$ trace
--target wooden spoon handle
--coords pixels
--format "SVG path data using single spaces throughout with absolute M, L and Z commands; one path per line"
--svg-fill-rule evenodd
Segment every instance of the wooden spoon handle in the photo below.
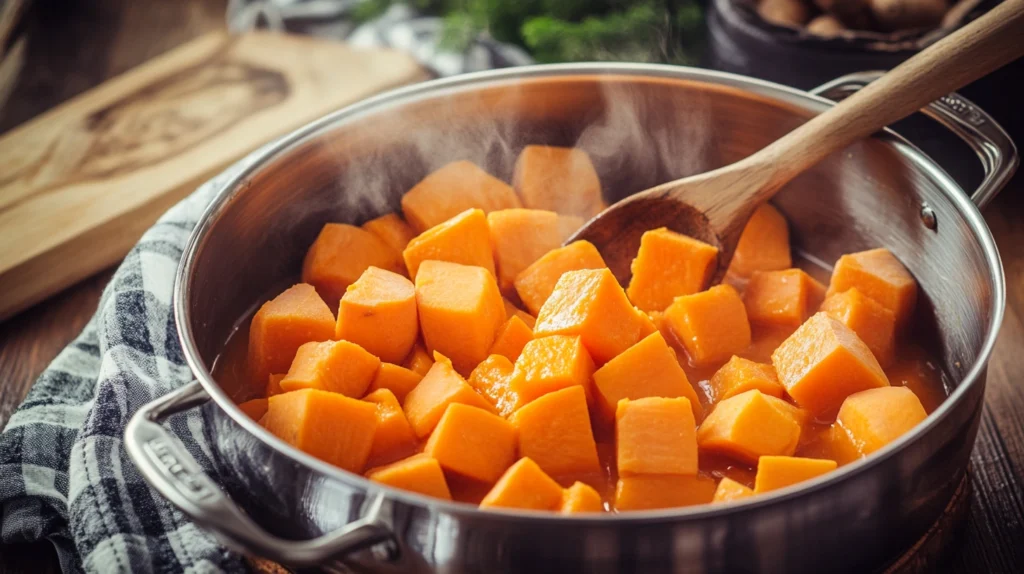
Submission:
M 932 45 L 833 107 L 799 127 L 748 159 L 762 167 L 762 173 L 767 176 L 755 204 L 766 201 L 784 184 L 831 153 L 869 135 L 886 126 L 911 114 L 938 98 L 979 78 L 1024 55 L 1024 0 L 1006 0 L 975 21 Z

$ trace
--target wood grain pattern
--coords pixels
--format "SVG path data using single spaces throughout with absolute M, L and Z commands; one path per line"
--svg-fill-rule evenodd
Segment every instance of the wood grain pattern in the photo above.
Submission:
M 216 31 L 156 59 L 85 94 L 0 138 L 0 241 L 6 246 L 0 253 L 0 320 L 119 259 L 156 217 L 202 182 L 253 148 L 330 111 L 387 88 L 425 78 L 425 72 L 407 55 L 383 51 L 356 51 L 336 42 L 256 32 L 235 38 Z

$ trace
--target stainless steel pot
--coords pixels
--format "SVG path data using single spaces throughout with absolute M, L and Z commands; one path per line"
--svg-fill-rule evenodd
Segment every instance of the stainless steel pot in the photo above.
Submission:
M 999 255 L 977 207 L 995 196 L 1017 165 L 1016 151 L 1003 131 L 971 103 L 952 94 L 927 110 L 973 146 L 986 169 L 986 179 L 970 198 L 937 165 L 896 134 L 888 131 L 837 154 L 790 184 L 775 201 L 789 219 L 796 248 L 823 262 L 833 262 L 841 253 L 883 245 L 894 251 L 921 283 L 922 335 L 935 338 L 953 393 L 922 425 L 876 454 L 812 482 L 737 504 L 612 515 L 567 517 L 529 512 L 482 512 L 468 504 L 448 503 L 377 485 L 312 458 L 269 434 L 237 408 L 211 376 L 211 365 L 237 321 L 272 290 L 297 276 L 304 251 L 325 221 L 357 222 L 397 207 L 400 194 L 430 170 L 450 160 L 469 158 L 507 180 L 518 149 L 526 143 L 576 144 L 591 152 L 611 200 L 658 182 L 717 167 L 752 153 L 829 105 L 829 101 L 863 85 L 871 76 L 850 77 L 822 87 L 816 95 L 744 77 L 678 67 L 605 64 L 542 66 L 461 76 L 390 92 L 325 117 L 285 137 L 222 188 L 196 228 L 179 267 L 175 295 L 176 317 L 183 350 L 197 381 L 140 409 L 127 428 L 126 441 L 131 458 L 154 487 L 193 519 L 235 547 L 289 564 L 382 571 L 764 571 L 811 572 L 865 571 L 892 558 L 923 533 L 943 509 L 964 474 L 981 413 L 987 363 L 1004 310 L 1004 282 Z M 215 466 L 225 481 L 216 485 L 159 423 L 172 413 L 201 407 Z

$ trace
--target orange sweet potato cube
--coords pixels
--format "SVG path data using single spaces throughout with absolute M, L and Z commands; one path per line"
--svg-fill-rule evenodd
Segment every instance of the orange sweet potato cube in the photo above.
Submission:
M 487 216 L 497 269 L 499 285 L 504 290 L 514 289 L 514 279 L 523 271 L 546 253 L 559 247 L 563 239 L 556 212 L 528 209 L 509 209 L 489 213 Z
M 847 434 L 856 450 L 863 456 L 870 454 L 895 440 L 921 422 L 928 416 L 917 396 L 907 387 L 881 387 L 852 394 L 845 399 L 837 416 L 836 423 Z
M 729 266 L 727 274 L 745 279 L 750 277 L 753 272 L 780 270 L 792 268 L 792 262 L 788 226 L 784 217 L 771 204 L 763 204 L 754 213 L 744 228 Z
M 503 298 L 503 303 L 505 307 L 506 314 L 506 318 L 510 318 L 513 316 L 517 316 L 532 330 L 536 322 L 536 318 L 528 313 L 520 309 L 514 304 L 506 298 Z
M 719 249 L 708 244 L 664 228 L 644 232 L 638 253 L 631 266 L 632 276 L 626 293 L 634 305 L 645 312 L 664 311 L 677 296 L 694 294 L 703 290 L 716 269 Z
M 548 474 L 557 477 L 581 477 L 587 475 L 597 475 L 601 471 L 589 416 L 586 395 L 581 386 L 576 385 L 545 395 L 520 408 L 510 419 L 518 432 L 518 451 L 520 455 L 532 459 Z
M 664 319 L 686 350 L 692 363 L 696 366 L 707 366 L 722 362 L 746 348 L 751 342 L 751 331 L 743 301 L 735 289 L 728 285 L 717 285 L 703 292 L 677 297 L 664 313 Z
M 451 495 L 442 469 L 437 460 L 423 454 L 416 454 L 408 458 L 368 472 L 368 478 L 373 481 L 397 488 L 446 500 L 451 500 Z
M 510 385 L 515 365 L 504 355 L 492 354 L 474 369 L 468 381 L 473 388 L 489 400 L 499 414 L 506 417 L 513 412 L 518 402 L 518 396 L 511 390 Z
M 727 477 L 725 477 L 720 480 L 713 496 L 712 503 L 721 503 L 734 501 L 746 498 L 751 496 L 755 493 L 752 489 Z
M 514 169 L 513 185 L 527 208 L 551 210 L 563 214 L 574 215 L 589 219 L 605 208 L 599 178 L 588 154 L 583 149 L 535 145 L 529 145 L 524 148 L 517 159 Z
M 434 362 L 432 356 L 427 351 L 421 343 L 417 342 L 410 353 L 403 362 L 402 366 L 418 374 L 422 377 L 429 371 Z
M 697 432 L 698 445 L 703 450 L 719 452 L 749 463 L 755 463 L 762 455 L 792 455 L 795 451 L 801 435 L 801 426 L 790 411 L 781 405 L 784 401 L 763 394 L 757 390 L 750 390 L 720 402 L 703 421 Z
M 416 234 L 414 230 L 396 213 L 389 213 L 363 223 L 362 228 L 377 236 L 396 252 L 401 253 Z
M 447 362 L 441 361 L 434 363 L 418 385 L 407 394 L 403 407 L 405 413 L 416 435 L 421 438 L 427 437 L 434 429 L 449 405 L 453 403 L 461 403 L 486 409 L 490 409 L 488 402 L 470 386 L 466 382 Z
M 749 321 L 754 324 L 787 326 L 795 328 L 816 312 L 824 299 L 826 288 L 801 269 L 787 269 L 776 271 L 756 271 L 752 274 L 744 292 L 744 304 Z
M 268 399 L 264 398 L 257 398 L 239 404 L 238 407 L 250 418 L 258 422 L 266 413 L 268 408 Z
M 693 416 L 699 420 L 703 415 L 703 410 L 694 389 L 690 384 L 684 371 L 679 364 L 674 351 L 669 347 L 661 333 L 655 331 L 598 369 L 593 376 L 600 411 L 606 420 L 612 420 L 615 416 L 617 406 L 622 399 L 641 399 L 646 397 L 687 398 L 693 411 Z
M 507 320 L 498 330 L 495 336 L 495 340 L 489 352 L 492 355 L 501 355 L 513 362 L 517 360 L 526 344 L 533 340 L 533 332 L 520 317 L 514 315 Z
M 280 386 L 280 381 L 287 375 L 283 374 L 272 374 L 268 376 L 268 382 L 266 388 L 265 396 L 268 398 L 275 395 L 283 393 L 285 391 Z
M 353 283 L 348 287 L 340 302 L 335 334 L 337 339 L 350 341 L 359 345 L 383 361 L 396 363 L 408 356 L 418 336 L 417 306 L 414 285 L 405 277 L 396 273 L 371 266 Z
M 363 396 L 375 376 L 380 364 L 380 360 L 356 344 L 346 341 L 309 342 L 300 347 L 286 376 L 281 380 L 280 385 L 285 392 L 306 388 L 312 388 L 334 392 L 357 398 Z
M 891 311 L 895 315 L 897 332 L 904 329 L 908 324 L 913 313 L 917 298 L 917 284 L 914 278 L 896 257 L 888 249 L 880 248 L 841 256 L 835 265 L 828 290 L 828 295 L 844 292 L 853 287 Z
M 438 460 L 444 469 L 472 479 L 488 483 L 494 483 L 515 460 L 516 448 L 516 430 L 508 421 L 483 409 L 459 403 L 450 403 L 427 442 L 423 452 Z
M 673 398 L 649 397 L 635 400 L 624 399 L 619 402 L 616 412 L 616 457 L 619 476 L 624 477 L 646 474 L 696 474 L 698 470 L 698 458 L 695 421 L 689 399 L 683 397 Z
M 530 341 L 524 348 L 515 366 L 509 388 L 518 396 L 517 408 L 548 393 L 576 385 L 581 386 L 589 400 L 591 393 L 591 380 L 594 370 L 594 363 L 579 337 L 560 335 L 552 335 Z
M 382 362 L 374 378 L 367 389 L 368 393 L 372 393 L 378 390 L 386 389 L 392 393 L 400 403 L 404 403 L 406 395 L 419 384 L 423 377 L 421 374 L 401 366 L 389 363 Z
M 787 456 L 763 456 L 759 459 L 755 480 L 754 493 L 762 493 L 779 489 L 811 479 L 836 469 L 838 465 L 835 461 L 826 459 L 817 459 Z
M 714 401 L 720 401 L 755 388 L 766 395 L 781 398 L 786 391 L 779 381 L 772 365 L 768 364 L 757 363 L 734 355 L 730 360 L 715 373 L 710 380 L 710 386 L 713 392 Z
M 572 484 L 569 488 L 563 490 L 562 500 L 558 511 L 563 514 L 567 514 L 597 512 L 602 512 L 604 509 L 602 500 L 598 492 L 591 486 L 585 483 L 577 481 Z
M 410 277 L 414 279 L 422 262 L 428 260 L 437 260 L 481 267 L 495 275 L 495 266 L 487 217 L 482 209 L 469 209 L 425 231 L 410 241 L 402 253 Z
M 497 482 L 480 503 L 480 508 L 515 508 L 537 510 L 556 510 L 560 506 L 562 498 L 562 487 L 543 471 L 538 464 L 525 456 L 506 470 Z
M 795 402 L 818 416 L 834 412 L 846 397 L 855 392 L 872 388 L 888 386 L 888 379 L 868 347 L 850 328 L 826 313 L 817 313 L 801 326 L 774 351 L 772 361 L 779 379 Z
M 405 271 L 399 254 L 377 236 L 361 228 L 346 224 L 327 223 L 323 228 L 307 252 L 302 266 L 302 281 L 313 285 L 331 309 L 337 308 L 338 303 L 348 286 L 357 280 L 365 270 L 372 266 L 400 273 Z
M 681 507 L 711 503 L 717 485 L 713 479 L 695 475 L 638 475 L 618 479 L 616 486 L 614 507 L 619 511 L 648 510 Z
M 348 471 L 359 473 L 363 470 L 370 453 L 378 422 L 375 405 L 337 393 L 314 389 L 303 389 L 274 396 L 268 399 L 268 410 L 261 422 L 266 429 L 279 438 L 304 452 Z
M 481 361 L 486 358 L 493 343 L 496 330 L 506 320 L 503 301 L 493 276 L 484 268 L 430 260 L 421 264 L 415 282 L 419 321 L 427 348 L 432 351 L 438 351 L 450 358 L 458 371 L 467 375 Z
M 410 225 L 420 233 L 468 209 L 478 208 L 486 212 L 521 207 L 521 203 L 514 189 L 504 182 L 492 176 L 471 162 L 462 160 L 450 163 L 431 173 L 406 193 L 401 200 L 403 214 Z
M 568 271 L 561 276 L 550 296 L 539 311 L 534 331 L 535 338 L 557 335 L 579 336 L 596 364 L 604 364 L 639 341 L 650 321 L 631 305 L 621 287 L 608 268 L 597 269 Z
M 838 320 L 855 332 L 871 351 L 883 369 L 888 367 L 893 363 L 895 356 L 895 317 L 891 311 L 872 299 L 866 296 L 855 287 L 843 292 L 829 296 L 821 306 L 821 310 Z
M 378 423 L 370 453 L 369 464 L 373 466 L 389 463 L 412 454 L 416 447 L 417 439 L 408 421 L 398 400 L 390 390 L 380 389 L 367 394 L 362 400 L 375 404 Z
M 300 345 L 312 341 L 327 341 L 334 336 L 334 315 L 310 284 L 297 284 L 261 306 L 251 321 L 248 346 L 248 364 L 250 379 L 255 386 L 265 384 L 270 374 L 287 372 Z
M 538 313 L 553 291 L 558 281 L 565 272 L 586 269 L 599 269 L 607 267 L 602 257 L 591 242 L 580 240 L 548 252 L 527 267 L 515 278 L 514 285 L 519 297 L 533 315 Z

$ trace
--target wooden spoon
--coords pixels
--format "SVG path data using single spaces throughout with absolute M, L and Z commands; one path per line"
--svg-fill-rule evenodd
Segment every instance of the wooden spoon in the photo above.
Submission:
M 745 223 L 759 205 L 769 200 L 783 185 L 830 154 L 918 110 L 938 98 L 965 85 L 1024 55 L 1024 0 L 1006 0 L 979 19 L 924 50 L 875 81 L 758 152 L 736 163 L 705 173 L 666 183 L 623 199 L 593 218 L 566 241 L 588 240 L 596 246 L 615 275 L 623 282 L 630 277 L 629 266 L 639 247 L 642 233 L 663 226 L 720 248 L 715 283 L 724 275 Z

